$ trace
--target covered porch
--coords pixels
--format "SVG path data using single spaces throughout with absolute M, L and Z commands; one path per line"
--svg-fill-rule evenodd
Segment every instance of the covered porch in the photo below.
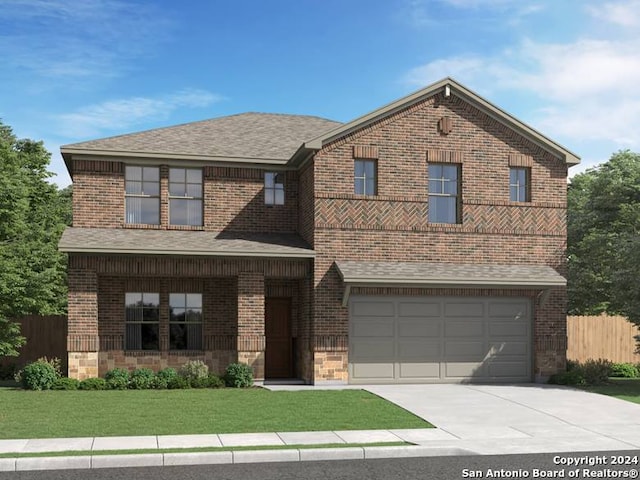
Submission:
M 69 376 L 79 378 L 102 376 L 111 368 L 176 368 L 190 360 L 203 360 L 213 373 L 223 373 L 227 365 L 236 361 L 251 364 L 256 380 L 299 377 L 307 380 L 311 371 L 309 346 L 310 326 L 311 269 L 314 252 L 296 235 L 271 234 L 249 235 L 192 231 L 85 229 L 67 229 L 59 247 L 69 253 L 69 329 L 68 334 Z

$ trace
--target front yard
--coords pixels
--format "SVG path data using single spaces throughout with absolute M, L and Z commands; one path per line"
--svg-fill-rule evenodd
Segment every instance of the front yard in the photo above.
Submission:
M 0 439 L 105 436 L 268 432 L 425 428 L 431 425 L 410 413 L 370 393 L 361 390 L 274 392 L 259 388 L 249 389 L 134 390 L 114 391 L 26 391 L 0 387 Z
M 610 378 L 608 384 L 593 386 L 580 387 L 587 391 L 612 396 L 624 400 L 640 404 L 640 379 Z

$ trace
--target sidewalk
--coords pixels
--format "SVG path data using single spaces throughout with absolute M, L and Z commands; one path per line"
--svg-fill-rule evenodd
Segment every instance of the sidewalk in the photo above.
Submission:
M 467 455 L 475 453 L 452 445 L 446 447 L 438 446 L 439 441 L 447 434 L 437 429 L 424 429 L 264 433 L 158 436 L 64 438 L 17 440 L 0 440 L 0 453 L 33 453 L 74 451 L 91 452 L 119 450 L 146 450 L 249 447 L 248 449 L 232 451 L 124 454 L 0 458 L 0 471 L 108 468 L 121 467 L 243 463 L 299 461 L 337 460 L 455 455 Z M 383 443 L 384 442 L 426 443 L 424 445 L 339 447 L 331 448 L 313 447 L 314 445 Z M 274 449 L 251 450 L 251 447 L 279 447 Z M 304 445 L 312 448 L 295 448 Z M 297 446 L 290 448 L 282 448 L 288 445 Z

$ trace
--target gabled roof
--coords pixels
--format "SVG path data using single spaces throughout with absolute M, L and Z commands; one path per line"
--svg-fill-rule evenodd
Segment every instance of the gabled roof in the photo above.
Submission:
M 340 125 L 338 122 L 314 116 L 260 113 L 245 113 L 201 121 L 61 146 L 61 152 L 69 168 L 70 155 L 78 154 L 163 159 L 178 159 L 202 161 L 232 161 L 258 163 L 286 163 L 305 140 Z
M 471 104 L 495 120 L 516 131 L 555 156 L 563 160 L 568 164 L 573 165 L 580 162 L 580 158 L 569 150 L 534 129 L 451 78 L 447 77 L 424 88 L 344 124 L 338 125 L 334 128 L 318 135 L 305 142 L 304 149 L 313 150 L 319 150 L 325 145 L 397 112 L 440 92 L 448 92 L 449 95 L 456 96 Z M 298 156 L 301 157 L 299 149 Z
M 314 258 L 315 252 L 297 234 L 238 233 L 172 230 L 172 231 L 163 230 L 66 227 L 59 242 L 59 250 L 67 253 L 130 254 L 142 254 L 184 256 L 266 257 L 281 258 Z

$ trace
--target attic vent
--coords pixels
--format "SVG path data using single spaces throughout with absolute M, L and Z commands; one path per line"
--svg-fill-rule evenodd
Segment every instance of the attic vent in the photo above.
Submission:
M 378 159 L 378 147 L 375 145 L 364 146 L 362 145 L 353 145 L 353 158 L 372 159 Z
M 441 118 L 438 122 L 438 129 L 442 134 L 446 135 L 450 133 L 451 133 L 453 125 L 453 120 L 450 118 L 445 116 Z

